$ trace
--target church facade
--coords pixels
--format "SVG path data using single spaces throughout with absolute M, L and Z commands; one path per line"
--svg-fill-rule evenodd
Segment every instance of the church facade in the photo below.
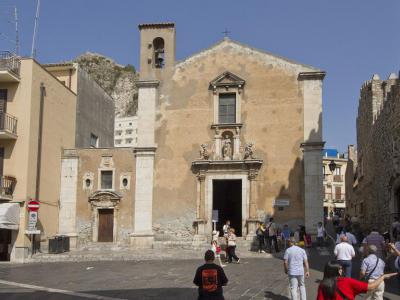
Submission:
M 140 80 L 137 84 L 139 89 L 137 146 L 131 149 L 135 158 L 133 174 L 131 203 L 128 207 L 132 228 L 124 228 L 124 232 L 130 231 L 129 235 L 124 235 L 131 245 L 138 247 L 148 247 L 158 240 L 181 239 L 202 242 L 210 235 L 214 220 L 218 229 L 226 220 L 230 220 L 238 235 L 247 238 L 253 238 L 257 222 L 273 216 L 278 224 L 288 223 L 293 227 L 303 223 L 312 234 L 318 222 L 323 220 L 322 179 L 322 82 L 326 72 L 248 46 L 226 38 L 209 48 L 180 61 L 175 61 L 175 27 L 173 23 L 139 25 L 141 37 L 140 50 Z M 75 201 L 89 201 L 91 195 L 86 195 L 87 199 L 76 199 Z M 101 198 L 101 190 L 92 192 Z

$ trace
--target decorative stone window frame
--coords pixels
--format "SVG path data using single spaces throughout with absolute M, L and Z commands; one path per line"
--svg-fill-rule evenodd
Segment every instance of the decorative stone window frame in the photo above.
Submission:
M 94 173 L 92 172 L 87 172 L 83 175 L 82 182 L 82 186 L 83 190 L 93 190 L 94 184 Z M 86 184 L 86 180 L 90 180 L 90 184 L 88 187 Z
M 98 190 L 105 191 L 114 191 L 115 189 L 115 168 L 99 168 L 98 171 Z M 112 171 L 112 188 L 110 189 L 103 189 L 101 185 L 102 178 L 101 177 L 101 172 L 104 171 Z
M 243 90 L 245 84 L 245 80 L 234 74 L 228 71 L 226 71 L 220 75 L 210 82 L 209 89 L 213 91 L 213 99 L 214 113 L 213 126 L 217 125 L 222 126 L 234 127 L 240 125 L 241 127 L 241 106 Z M 236 113 L 235 118 L 235 123 L 231 124 L 219 122 L 219 94 L 235 94 L 236 103 L 235 104 Z
M 120 178 L 120 190 L 130 190 L 131 178 L 131 174 L 129 173 L 121 173 Z M 123 180 L 126 179 L 127 179 L 128 183 L 127 182 L 127 186 L 124 186 L 123 184 Z
M 89 196 L 89 202 L 91 206 L 91 214 L 92 236 L 92 242 L 98 242 L 99 218 L 99 209 L 114 209 L 113 216 L 113 243 L 116 243 L 118 240 L 117 232 L 118 234 L 118 224 L 119 206 L 122 196 L 112 191 L 104 190 L 100 190 L 95 192 Z

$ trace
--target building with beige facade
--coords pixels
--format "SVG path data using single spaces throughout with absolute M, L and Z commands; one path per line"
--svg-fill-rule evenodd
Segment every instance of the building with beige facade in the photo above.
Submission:
M 365 82 L 361 87 L 357 119 L 357 149 L 356 156 L 353 150 L 353 161 L 355 168 L 353 183 L 350 201 L 351 212 L 365 227 L 377 226 L 382 230 L 388 230 L 395 216 L 400 216 L 400 107 L 400 81 L 397 75 L 392 72 L 385 81 L 375 74 L 371 80 Z
M 8 209 L 3 209 L 0 227 L 2 242 L 3 259 L 15 261 L 24 259 L 27 255 L 31 245 L 30 236 L 25 233 L 27 226 L 27 202 L 32 199 L 40 200 L 40 209 L 37 227 L 44 234 L 51 236 L 57 232 L 57 225 L 58 205 L 60 182 L 59 176 L 61 169 L 60 164 L 62 149 L 75 146 L 76 94 L 53 76 L 33 59 L 24 58 L 20 59 L 12 54 L 3 52 L 0 62 L 0 121 L 0 158 L 1 184 L 0 207 L 19 207 L 19 215 L 15 217 L 15 225 L 5 216 L 12 216 Z
M 70 73 L 69 82 L 65 82 L 33 59 L 18 57 L 8 52 L 0 52 L 0 59 L 0 249 L 0 260 L 21 261 L 31 253 L 32 237 L 28 230 L 28 221 L 27 202 L 33 199 L 41 202 L 36 227 L 40 233 L 36 235 L 37 247 L 41 241 L 46 242 L 48 238 L 54 236 L 58 231 L 61 161 L 63 149 L 81 147 L 90 143 L 90 132 L 97 133 L 99 138 L 104 136 L 104 142 L 112 146 L 113 138 L 114 108 L 108 96 L 106 98 L 96 84 L 90 82 L 75 66 Z M 96 115 L 93 119 L 91 114 L 98 111 L 86 103 L 92 101 L 94 95 L 99 98 L 91 104 L 97 107 L 99 102 L 106 103 L 103 122 L 100 126 L 98 121 L 90 121 L 103 115 Z M 93 90 L 96 91 L 93 96 L 84 96 Z M 85 142 L 81 137 L 81 132 L 85 132 Z M 103 126 L 107 126 L 106 130 L 102 131 Z
M 173 23 L 140 24 L 140 80 L 137 84 L 139 90 L 138 95 L 137 146 L 131 150 L 134 154 L 133 169 L 125 170 L 126 166 L 116 166 L 113 175 L 117 185 L 121 178 L 118 172 L 131 172 L 131 190 L 119 204 L 129 200 L 129 227 L 119 220 L 122 211 L 110 205 L 110 200 L 118 197 L 97 184 L 89 193 L 81 191 L 86 178 L 81 172 L 92 172 L 95 181 L 99 182 L 100 154 L 92 154 L 93 158 L 82 158 L 86 154 L 78 152 L 75 158 L 64 157 L 65 171 L 61 177 L 62 187 L 60 216 L 74 212 L 75 216 L 68 225 L 60 223 L 59 233 L 77 236 L 78 244 L 87 231 L 92 232 L 91 240 L 95 241 L 107 231 L 117 235 L 111 240 L 129 243 L 135 247 L 150 247 L 162 240 L 183 240 L 192 243 L 203 243 L 210 236 L 213 219 L 217 218 L 217 229 L 229 218 L 239 237 L 253 239 L 257 222 L 273 215 L 279 224 L 288 223 L 293 227 L 303 223 L 309 232 L 314 233 L 318 222 L 323 220 L 322 190 L 323 186 L 322 161 L 322 81 L 326 72 L 225 38 L 209 48 L 180 61 L 175 60 L 175 27 Z M 102 213 L 92 208 L 91 197 L 98 197 L 104 203 L 101 209 L 109 209 L 114 222 L 103 227 L 98 224 Z M 77 215 L 91 216 L 90 229 L 80 225 Z M 91 168 L 82 169 L 79 162 L 94 159 L 98 162 Z M 117 158 L 121 153 L 116 150 L 112 155 Z M 118 194 L 118 185 L 112 191 Z
M 347 158 L 344 154 L 340 154 L 336 149 L 325 149 L 323 155 L 323 188 L 324 216 L 331 219 L 334 215 L 342 217 L 344 216 L 346 208 L 346 179 Z
M 115 118 L 114 147 L 133 147 L 137 146 L 137 131 L 138 131 L 137 127 L 138 117 L 136 116 L 131 116 L 127 117 L 121 117 Z

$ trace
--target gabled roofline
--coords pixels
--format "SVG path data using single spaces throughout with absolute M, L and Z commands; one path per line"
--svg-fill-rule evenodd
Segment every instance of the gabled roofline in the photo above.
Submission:
M 186 61 L 214 48 L 227 41 L 246 48 L 259 53 L 269 55 L 278 58 L 287 62 L 291 64 L 303 66 L 303 67 L 316 71 L 322 71 L 321 69 L 308 65 L 297 62 L 287 58 L 261 49 L 255 48 L 232 39 L 226 37 L 221 40 L 217 42 L 209 47 L 199 51 L 182 60 L 177 62 L 176 66 L 178 66 Z

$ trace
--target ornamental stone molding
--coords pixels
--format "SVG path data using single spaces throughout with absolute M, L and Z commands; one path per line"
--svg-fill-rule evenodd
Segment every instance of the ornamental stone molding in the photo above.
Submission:
M 245 84 L 245 80 L 234 74 L 228 71 L 225 71 L 225 72 L 218 76 L 210 82 L 210 89 L 216 94 L 218 89 L 224 89 L 229 90 L 229 88 L 237 88 L 239 93 L 241 93 Z
M 113 191 L 97 191 L 95 192 L 89 196 L 89 202 L 93 208 L 98 207 L 110 208 L 118 206 L 122 197 L 121 195 Z

